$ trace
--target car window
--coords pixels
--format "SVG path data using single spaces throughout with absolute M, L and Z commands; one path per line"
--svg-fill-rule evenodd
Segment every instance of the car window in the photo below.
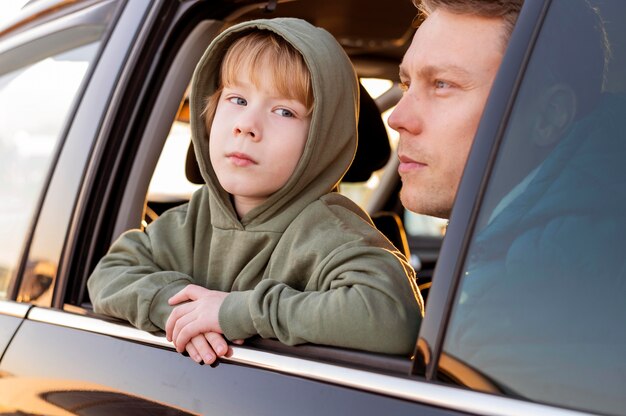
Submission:
M 626 4 L 622 2 L 571 0 L 552 1 L 534 48 L 498 153 L 464 265 L 460 289 L 457 294 L 438 369 L 440 379 L 465 384 L 463 371 L 451 371 L 446 362 L 475 371 L 489 381 L 478 389 L 560 406 L 609 414 L 623 413 L 626 404 L 626 365 L 623 358 L 626 354 L 626 257 L 623 252 L 626 242 L 626 103 L 626 29 L 616 16 L 626 16 Z
M 49 36 L 0 53 L 0 84 L 0 228 L 4 237 L 0 240 L 0 298 L 6 297 L 11 278 L 18 269 L 22 251 L 26 242 L 30 226 L 46 182 L 47 176 L 79 88 L 98 49 L 99 41 L 94 41 L 94 36 L 83 36 L 81 41 L 66 34 L 58 37 Z M 55 273 L 47 269 L 56 266 L 41 263 L 25 267 L 34 275 L 48 276 Z M 41 285 L 45 286 L 46 282 L 42 280 Z

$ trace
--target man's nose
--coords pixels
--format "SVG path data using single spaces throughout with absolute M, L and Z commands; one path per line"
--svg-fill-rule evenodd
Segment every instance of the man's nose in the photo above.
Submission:
M 405 93 L 400 100 L 388 118 L 388 123 L 390 127 L 399 133 L 406 132 L 416 134 L 419 132 L 421 124 L 417 100 L 413 99 L 409 94 Z

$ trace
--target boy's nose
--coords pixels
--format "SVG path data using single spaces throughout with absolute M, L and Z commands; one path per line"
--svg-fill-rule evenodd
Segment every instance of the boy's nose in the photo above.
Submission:
M 236 126 L 234 129 L 234 132 L 235 136 L 248 136 L 252 139 L 256 139 L 257 134 L 256 134 L 254 130 L 255 129 Z
M 245 112 L 245 114 L 241 114 L 239 118 L 236 120 L 233 132 L 236 138 L 242 136 L 250 139 L 257 142 L 260 138 L 260 133 L 258 124 L 256 116 L 249 111 Z

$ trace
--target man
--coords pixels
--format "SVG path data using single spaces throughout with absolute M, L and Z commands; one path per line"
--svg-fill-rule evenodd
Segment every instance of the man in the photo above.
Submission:
M 425 0 L 418 6 L 427 18 L 419 27 L 400 67 L 400 79 L 406 91 L 389 119 L 389 125 L 400 134 L 398 153 L 400 164 L 398 169 L 403 183 L 401 199 L 404 206 L 413 212 L 445 218 L 449 218 L 456 192 L 483 109 L 523 1 L 515 0 L 492 2 L 477 0 Z

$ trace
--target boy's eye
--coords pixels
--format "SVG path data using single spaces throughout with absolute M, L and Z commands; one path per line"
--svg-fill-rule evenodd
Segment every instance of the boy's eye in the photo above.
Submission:
M 287 117 L 292 118 L 290 117 L 295 117 L 295 114 L 291 111 L 287 109 L 283 108 L 279 108 L 273 111 L 275 112 L 275 113 L 283 117 Z
M 247 101 L 244 99 L 240 97 L 235 96 L 228 99 L 228 100 L 234 104 L 243 106 L 247 105 Z
M 409 88 L 409 86 L 408 82 L 402 81 L 399 83 L 399 87 L 402 92 L 407 92 Z

